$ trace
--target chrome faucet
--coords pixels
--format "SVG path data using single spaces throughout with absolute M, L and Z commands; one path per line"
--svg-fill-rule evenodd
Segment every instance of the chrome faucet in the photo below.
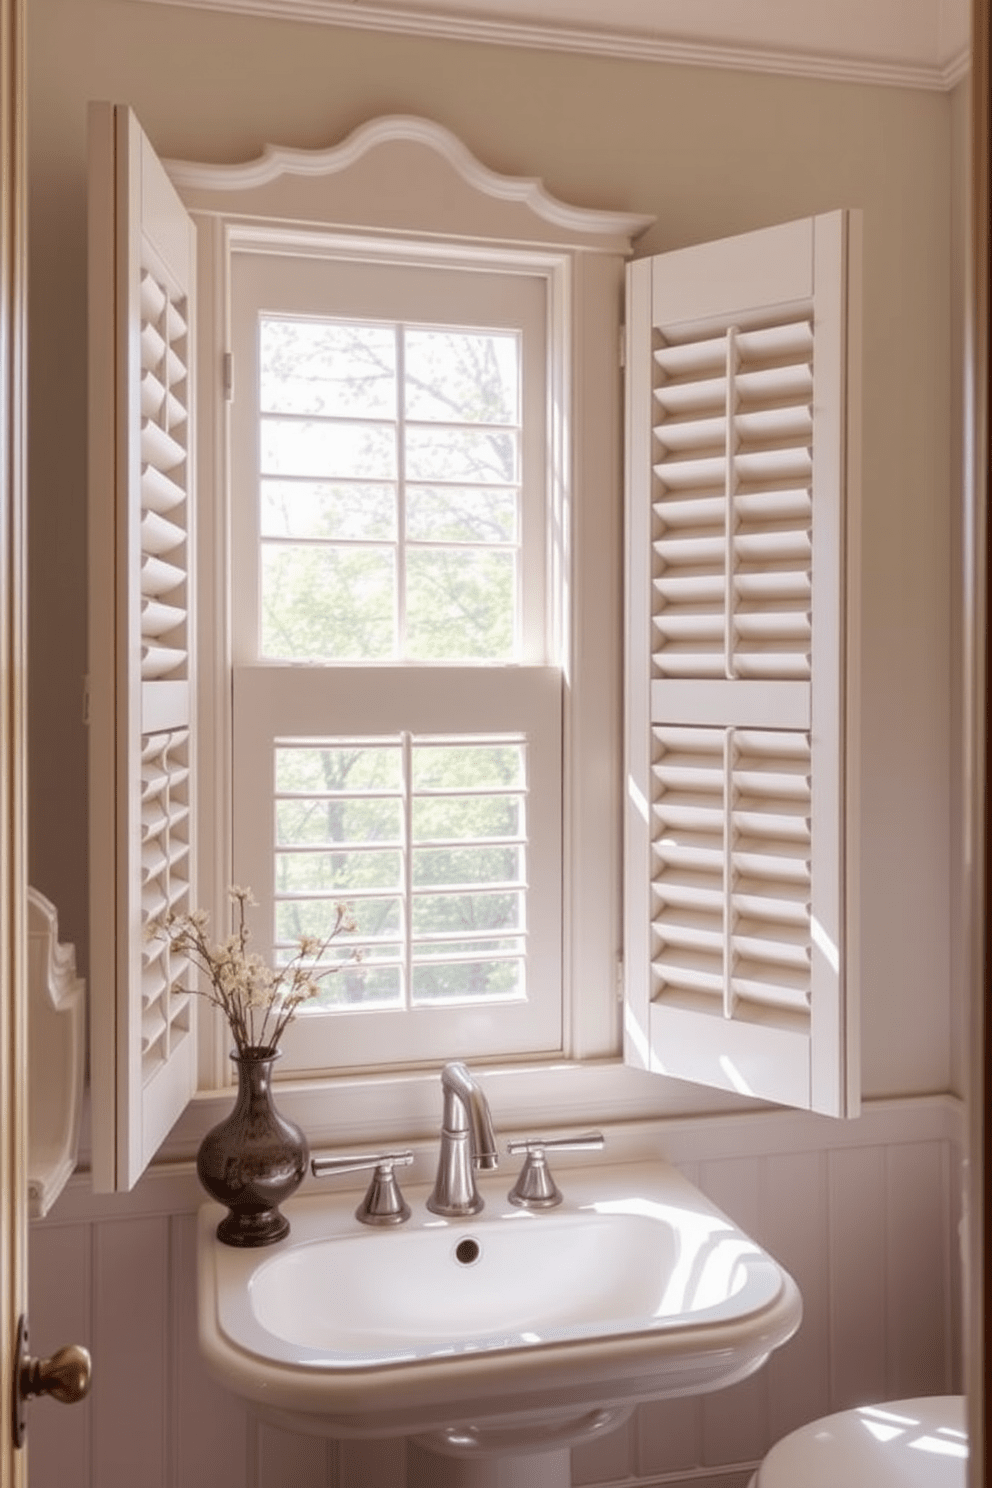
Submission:
M 475 1185 L 475 1169 L 492 1170 L 498 1166 L 495 1137 L 489 1104 L 484 1093 L 474 1077 L 462 1062 L 451 1062 L 442 1067 L 441 1080 L 444 1099 L 440 1151 L 435 1185 L 426 1207 L 433 1212 L 445 1216 L 463 1216 L 480 1212 L 484 1202 Z

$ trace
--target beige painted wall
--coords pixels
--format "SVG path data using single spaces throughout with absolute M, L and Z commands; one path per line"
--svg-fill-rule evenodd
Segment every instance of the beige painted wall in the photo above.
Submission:
M 649 252 L 838 206 L 860 206 L 865 211 L 864 850 L 858 869 L 864 893 L 864 1087 L 866 1096 L 942 1090 L 952 1083 L 950 961 L 951 518 L 950 388 L 952 104 L 945 95 L 420 40 L 193 11 L 134 0 L 31 0 L 29 38 L 31 298 L 31 880 L 59 905 L 61 933 L 76 942 L 86 966 L 86 737 L 81 717 L 85 648 L 85 111 L 88 98 L 132 103 L 157 148 L 167 156 L 231 161 L 253 157 L 267 141 L 302 147 L 330 145 L 367 118 L 398 111 L 426 115 L 453 129 L 488 167 L 537 177 L 566 202 L 657 214 L 640 248 Z

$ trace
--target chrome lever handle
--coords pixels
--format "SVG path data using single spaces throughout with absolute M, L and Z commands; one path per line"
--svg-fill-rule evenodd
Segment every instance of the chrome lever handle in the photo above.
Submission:
M 316 1177 L 337 1173 L 348 1173 L 374 1169 L 373 1177 L 363 1200 L 355 1211 L 356 1219 L 365 1224 L 375 1226 L 395 1225 L 404 1222 L 411 1214 L 410 1207 L 403 1198 L 394 1171 L 394 1167 L 411 1165 L 414 1159 L 412 1149 L 394 1152 L 336 1157 L 314 1158 L 311 1162 L 311 1172 Z
M 598 1150 L 604 1148 L 605 1142 L 603 1134 L 597 1131 L 591 1131 L 572 1137 L 551 1138 L 537 1137 L 511 1140 L 507 1146 L 507 1152 L 511 1155 L 522 1153 L 528 1154 L 549 1151 Z
M 604 1138 L 601 1132 L 588 1132 L 574 1137 L 554 1138 L 530 1138 L 511 1141 L 507 1149 L 510 1154 L 525 1153 L 525 1160 L 517 1180 L 508 1196 L 510 1203 L 525 1208 L 550 1208 L 562 1203 L 562 1195 L 551 1174 L 546 1158 L 547 1150 L 561 1151 L 598 1150 L 604 1146 Z

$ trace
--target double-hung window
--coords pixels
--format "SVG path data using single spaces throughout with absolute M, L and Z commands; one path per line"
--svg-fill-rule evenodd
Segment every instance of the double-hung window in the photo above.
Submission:
M 285 955 L 302 933 L 324 936 L 344 901 L 356 928 L 332 947 L 337 967 L 285 1038 L 283 1068 L 317 1069 L 413 1063 L 450 1057 L 550 1052 L 561 1048 L 561 667 L 552 651 L 548 591 L 547 280 L 477 262 L 395 262 L 395 253 L 308 253 L 288 240 L 232 253 L 231 490 L 234 876 L 255 890 L 272 955 Z

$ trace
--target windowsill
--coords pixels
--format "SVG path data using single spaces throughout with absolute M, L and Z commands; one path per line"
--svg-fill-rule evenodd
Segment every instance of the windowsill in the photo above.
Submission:
M 708 1115 L 761 1109 L 761 1103 L 633 1070 L 616 1058 L 583 1062 L 560 1059 L 547 1063 L 473 1064 L 489 1100 L 498 1134 L 546 1134 L 581 1126 L 651 1120 L 663 1116 Z M 277 1081 L 275 1089 L 280 1111 L 300 1124 L 314 1149 L 435 1141 L 441 1116 L 441 1089 L 438 1069 L 344 1075 L 328 1079 Z M 232 1090 L 200 1092 L 176 1125 L 158 1156 L 166 1161 L 193 1155 L 202 1136 L 230 1110 Z

